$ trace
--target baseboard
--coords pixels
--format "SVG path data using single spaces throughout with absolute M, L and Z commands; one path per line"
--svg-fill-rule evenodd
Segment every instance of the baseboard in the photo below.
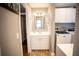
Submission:
M 55 53 L 53 52 L 51 52 L 51 56 L 55 56 Z
M 32 49 L 31 51 L 38 50 L 36 51 L 46 50 L 44 51 L 49 51 L 49 49 Z
M 51 56 L 55 56 L 55 53 L 50 51 L 49 49 L 50 55 Z

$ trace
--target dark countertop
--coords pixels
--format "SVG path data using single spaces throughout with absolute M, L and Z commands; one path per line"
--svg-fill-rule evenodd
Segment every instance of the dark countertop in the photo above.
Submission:
M 64 31 L 56 31 L 56 33 L 61 34 L 70 34 L 68 32 Z

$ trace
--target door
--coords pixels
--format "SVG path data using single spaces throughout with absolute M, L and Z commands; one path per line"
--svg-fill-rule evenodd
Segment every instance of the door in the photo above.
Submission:
M 0 7 L 0 15 L 1 13 L 0 17 L 1 21 L 0 19 L 0 26 L 1 30 L 0 28 L 0 33 L 1 37 L 0 35 L 1 39 L 0 41 L 1 43 L 1 55 L 4 56 L 22 56 L 23 55 L 22 50 L 22 46 L 21 42 L 20 38 L 21 40 L 20 35 L 20 28 L 19 21 L 20 23 L 19 19 L 19 15 L 8 10 L 2 7 Z M 4 4 L 3 3 L 3 5 L 4 5 Z

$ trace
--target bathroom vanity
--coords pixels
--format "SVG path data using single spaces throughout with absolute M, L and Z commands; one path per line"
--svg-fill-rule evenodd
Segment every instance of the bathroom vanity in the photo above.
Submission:
M 42 49 L 47 50 L 49 49 L 49 33 L 47 32 L 44 32 L 40 33 L 33 33 L 35 34 L 31 33 L 31 49 L 34 50 L 44 50 Z

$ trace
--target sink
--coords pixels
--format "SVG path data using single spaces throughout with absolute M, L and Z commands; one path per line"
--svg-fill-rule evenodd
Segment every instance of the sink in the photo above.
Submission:
M 50 33 L 48 32 L 40 32 L 42 33 L 38 32 L 31 32 L 30 36 L 31 35 L 50 35 Z
M 56 31 L 56 33 L 63 34 L 70 34 L 68 32 L 64 31 Z

